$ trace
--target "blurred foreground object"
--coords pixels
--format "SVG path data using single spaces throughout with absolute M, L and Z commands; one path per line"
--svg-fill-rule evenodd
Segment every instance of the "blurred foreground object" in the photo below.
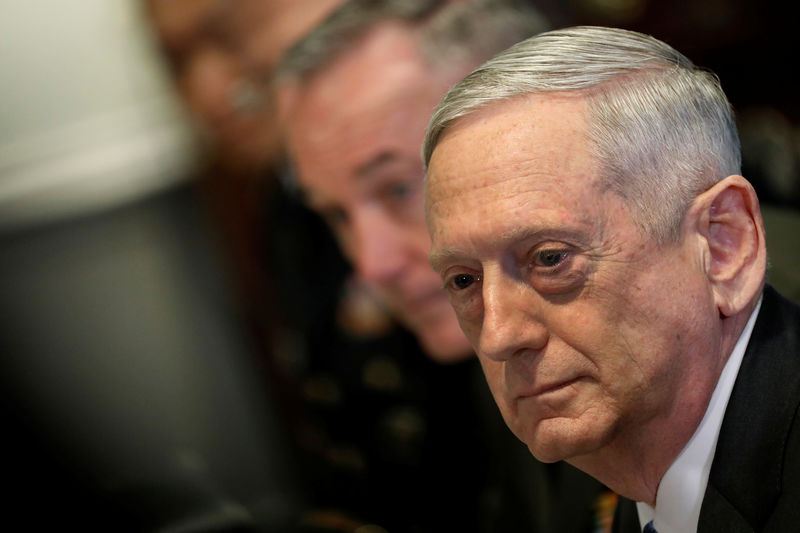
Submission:
M 167 188 L 187 178 L 193 168 L 196 152 L 193 137 L 167 81 L 139 19 L 135 2 L 105 2 L 93 0 L 72 7 L 56 1 L 25 3 L 0 0 L 5 15 L 0 22 L 0 67 L 5 74 L 0 94 L 3 104 L 0 108 L 0 228 L 9 229 L 99 211 Z
M 133 1 L 64 3 L 52 0 L 30 3 L 0 0 L 0 63 L 4 79 L 0 93 L 0 345 L 3 354 L 2 395 L 8 508 L 21 530 L 52 530 L 73 527 L 81 531 L 245 531 L 283 527 L 295 510 L 289 466 L 258 358 L 233 304 L 212 225 L 196 194 L 197 144 L 142 17 L 140 3 Z

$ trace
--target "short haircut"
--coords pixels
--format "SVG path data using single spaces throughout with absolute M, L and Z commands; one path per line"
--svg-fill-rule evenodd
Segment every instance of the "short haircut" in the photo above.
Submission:
M 275 77 L 278 82 L 290 80 L 302 82 L 319 72 L 358 43 L 363 36 L 380 23 L 394 20 L 420 27 L 419 42 L 423 57 L 431 66 L 446 68 L 451 65 L 469 62 L 471 68 L 518 41 L 548 29 L 546 19 L 526 1 L 516 0 L 350 0 L 338 8 L 319 25 L 287 51 L 277 66 Z
M 662 242 L 677 239 L 682 218 L 695 196 L 726 176 L 740 173 L 741 161 L 739 141 L 732 109 L 715 74 L 697 67 L 687 58 L 665 43 L 647 35 L 622 29 L 582 26 L 547 32 L 520 42 L 486 62 L 453 87 L 444 97 L 430 121 L 421 153 L 427 167 L 438 142 L 455 121 L 498 102 L 538 93 L 575 92 L 587 100 L 588 141 L 601 169 L 601 185 L 626 199 L 639 226 Z

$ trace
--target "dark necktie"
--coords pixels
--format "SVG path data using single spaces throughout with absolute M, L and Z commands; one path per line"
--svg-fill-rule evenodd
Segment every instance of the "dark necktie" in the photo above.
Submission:
M 653 525 L 653 521 L 652 520 L 649 522 L 644 526 L 643 533 L 657 533 L 657 532 Z

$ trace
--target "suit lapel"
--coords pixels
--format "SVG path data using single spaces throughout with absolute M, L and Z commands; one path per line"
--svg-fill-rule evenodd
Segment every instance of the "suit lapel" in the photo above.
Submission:
M 721 429 L 709 479 L 709 483 L 701 509 L 699 531 L 744 531 L 761 530 L 773 511 L 780 495 L 783 470 L 783 451 L 800 398 L 800 343 L 797 338 L 800 325 L 800 310 L 767 287 L 765 291 L 761 309 L 732 392 Z M 715 523 L 739 524 L 740 528 L 718 529 Z
M 697 533 L 750 533 L 755 531 L 747 521 L 710 482 L 706 490 L 702 504 L 701 517 L 698 526 Z

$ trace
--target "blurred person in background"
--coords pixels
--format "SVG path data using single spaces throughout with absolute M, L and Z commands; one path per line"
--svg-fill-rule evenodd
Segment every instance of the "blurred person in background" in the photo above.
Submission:
M 292 175 L 289 185 L 328 224 L 359 281 L 366 284 L 392 316 L 418 342 L 395 343 L 396 356 L 388 361 L 402 381 L 415 381 L 417 393 L 427 396 L 413 403 L 409 394 L 405 431 L 417 435 L 418 445 L 406 435 L 394 436 L 394 444 L 378 452 L 387 455 L 394 448 L 413 461 L 405 471 L 370 481 L 372 507 L 365 507 L 366 516 L 381 508 L 391 520 L 382 524 L 391 531 L 601 531 L 610 521 L 614 498 L 600 485 L 566 464 L 543 465 L 526 456 L 525 448 L 502 428 L 477 364 L 438 279 L 426 260 L 430 244 L 425 225 L 421 193 L 423 172 L 419 149 L 430 112 L 449 87 L 482 61 L 520 39 L 546 29 L 545 19 L 529 5 L 505 1 L 351 1 L 342 6 L 289 50 L 279 64 L 275 79 Z M 365 363 L 349 358 L 353 371 Z M 428 361 L 417 361 L 421 349 Z M 392 515 L 392 507 L 405 516 Z M 399 491 L 387 487 L 394 481 Z
M 270 290 L 265 269 L 267 263 L 263 249 L 266 207 L 276 192 L 277 176 L 282 154 L 281 139 L 277 131 L 275 102 L 270 87 L 271 72 L 282 51 L 342 0 L 242 0 L 235 2 L 221 2 L 210 0 L 147 0 L 148 13 L 182 98 L 204 143 L 204 154 L 199 178 L 229 254 L 247 315 L 257 328 L 268 329 L 276 318 L 263 296 Z
M 273 68 L 283 50 L 343 0 L 239 0 L 235 3 L 206 0 L 147 0 L 151 18 L 177 80 L 181 95 L 198 122 L 199 129 L 204 132 L 211 149 L 233 169 L 263 175 L 281 156 L 281 141 L 275 123 L 275 109 L 269 83 Z

